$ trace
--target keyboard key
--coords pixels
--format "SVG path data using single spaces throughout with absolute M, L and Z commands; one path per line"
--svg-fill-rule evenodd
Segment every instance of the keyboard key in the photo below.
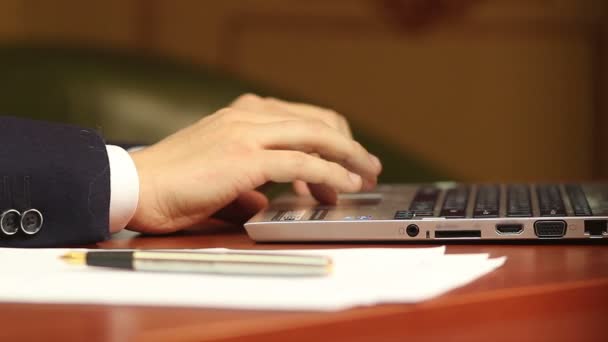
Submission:
M 531 204 L 529 186 L 522 184 L 515 185 L 509 185 L 507 189 L 507 216 L 512 217 L 528 217 L 532 216 Z
M 410 211 L 416 216 L 434 216 L 434 209 L 437 199 L 439 195 L 440 191 L 439 189 L 431 186 L 420 187 L 415 195 L 410 205 L 409 211 Z
M 414 216 L 419 217 L 433 217 L 434 215 L 434 211 L 430 210 L 432 211 L 416 211 L 414 214 Z
M 329 210 L 325 209 L 317 209 L 315 210 L 314 210 L 309 219 L 310 220 L 323 220 L 327 214 Z
M 410 211 L 406 210 L 398 210 L 400 211 L 396 211 L 394 218 L 396 220 L 406 220 L 411 219 L 414 217 L 414 213 Z
M 473 216 L 476 218 L 484 218 L 482 217 L 490 218 L 499 216 L 499 199 L 500 191 L 498 186 L 494 185 L 482 185 L 478 187 L 477 192 Z
M 572 184 L 572 185 L 565 185 L 566 192 L 569 198 L 575 215 L 578 216 L 592 216 L 593 214 L 591 209 L 587 201 L 585 194 L 579 185 Z
M 464 218 L 466 215 L 466 209 L 468 201 L 469 193 L 469 188 L 465 186 L 454 188 L 447 190 L 443 206 L 440 215 L 447 218 Z
M 543 216 L 566 216 L 566 212 L 564 204 L 561 195 L 560 190 L 558 185 L 538 185 L 536 188 L 539 205 L 540 215 Z

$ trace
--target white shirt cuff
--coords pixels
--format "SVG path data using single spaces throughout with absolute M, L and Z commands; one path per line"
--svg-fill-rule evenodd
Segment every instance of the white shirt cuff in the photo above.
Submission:
M 117 232 L 126 227 L 135 213 L 138 204 L 139 196 L 139 180 L 136 167 L 131 157 L 127 151 L 120 147 L 113 145 L 106 145 L 109 162 L 110 172 L 110 190 L 111 188 L 109 214 L 110 232 Z

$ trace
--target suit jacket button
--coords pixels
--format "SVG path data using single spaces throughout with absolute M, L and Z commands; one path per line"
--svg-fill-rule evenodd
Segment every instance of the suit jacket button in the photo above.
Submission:
M 20 226 L 22 231 L 28 235 L 32 235 L 38 233 L 42 227 L 43 221 L 43 217 L 40 211 L 34 209 L 30 209 L 23 212 L 21 216 Z
M 10 209 L 3 212 L 0 216 L 0 230 L 6 235 L 14 235 L 19 231 L 21 214 L 16 209 Z

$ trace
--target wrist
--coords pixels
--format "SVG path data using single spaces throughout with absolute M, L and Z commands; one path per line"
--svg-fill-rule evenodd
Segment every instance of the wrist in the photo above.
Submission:
M 160 221 L 158 213 L 154 204 L 159 202 L 155 198 L 156 194 L 150 189 L 155 189 L 153 178 L 153 170 L 148 169 L 148 165 L 155 164 L 149 158 L 149 150 L 138 149 L 128 152 L 137 170 L 139 180 L 138 197 L 138 202 L 133 214 L 127 226 L 137 231 L 144 232 L 151 232 Z
M 109 229 L 111 233 L 116 233 L 123 229 L 130 221 L 134 215 L 139 201 L 139 178 L 136 166 L 129 153 L 120 147 L 112 145 L 106 145 L 108 156 L 110 171 L 110 182 Z

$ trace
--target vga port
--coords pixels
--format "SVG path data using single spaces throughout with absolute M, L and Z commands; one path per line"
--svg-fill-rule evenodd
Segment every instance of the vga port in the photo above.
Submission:
M 567 224 L 565 221 L 559 220 L 545 220 L 541 221 L 536 221 L 534 224 L 534 230 L 536 235 L 541 238 L 559 238 L 564 236 L 566 232 Z

